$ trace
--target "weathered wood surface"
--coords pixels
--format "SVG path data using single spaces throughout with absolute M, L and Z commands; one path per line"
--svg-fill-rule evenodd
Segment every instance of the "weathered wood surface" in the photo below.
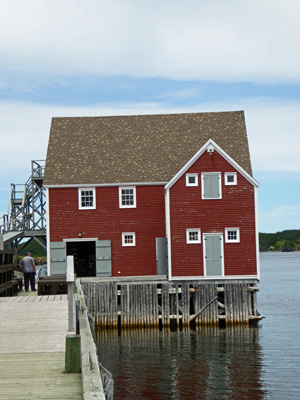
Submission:
M 96 400 L 105 400 L 105 397 L 99 371 L 98 358 L 96 348 L 91 332 L 88 320 L 87 310 L 79 281 L 77 280 L 77 287 L 79 307 L 79 314 L 78 312 L 81 341 L 81 368 L 82 376 L 83 398 L 85 400 L 95 399 Z
M 47 353 L 0 354 L 0 379 L 1 383 L 0 388 L 0 400 L 7 400 L 62 400 L 66 399 L 79 400 L 83 400 L 82 389 L 81 374 L 68 374 L 64 373 L 65 360 L 63 352 L 57 353 Z
M 242 281 L 232 282 L 215 283 L 211 281 L 205 282 L 191 282 L 187 281 L 181 282 L 157 281 L 153 280 L 147 281 L 143 279 L 139 282 L 135 279 L 131 282 L 124 280 L 116 281 L 108 278 L 102 281 L 97 277 L 95 281 L 90 278 L 80 278 L 86 298 L 89 311 L 95 319 L 96 325 L 105 328 L 142 328 L 159 327 L 168 329 L 175 326 L 184 328 L 190 326 L 190 322 L 194 322 L 197 326 L 210 325 L 214 326 L 225 320 L 227 326 L 239 324 L 248 324 L 250 319 L 258 315 L 257 310 L 256 293 L 258 288 L 249 286 L 253 284 Z
M 68 329 L 68 312 L 67 295 L 49 296 L 29 296 L 21 296 L 0 298 L 0 330 L 1 334 L 0 347 L 0 372 L 1 380 L 0 399 L 10 400 L 15 399 L 29 400 L 36 399 L 71 399 L 75 400 L 83 398 L 81 374 L 65 374 L 65 342 Z

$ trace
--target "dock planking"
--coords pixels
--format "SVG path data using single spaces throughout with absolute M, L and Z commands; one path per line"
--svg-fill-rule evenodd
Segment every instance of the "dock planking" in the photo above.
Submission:
M 81 374 L 65 374 L 65 340 L 68 329 L 68 308 L 67 295 L 39 296 L 28 296 L 4 297 L 0 299 L 0 388 L 0 399 L 6 400 L 15 399 L 30 400 L 71 399 L 75 400 L 83 398 Z

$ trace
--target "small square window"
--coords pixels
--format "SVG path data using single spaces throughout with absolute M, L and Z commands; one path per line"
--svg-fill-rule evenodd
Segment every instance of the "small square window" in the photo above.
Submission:
M 237 173 L 233 173 L 235 172 L 231 173 L 225 173 L 225 185 L 237 185 Z
M 126 233 L 122 233 L 122 246 L 135 246 L 135 233 L 131 232 L 124 232 Z
M 79 188 L 78 194 L 79 196 L 79 209 L 94 209 L 96 208 L 95 201 L 95 188 Z
M 120 187 L 119 190 L 119 207 L 122 208 L 135 208 L 136 206 L 136 188 L 134 187 Z
M 225 231 L 225 242 L 228 243 L 236 243 L 240 242 L 240 237 L 239 228 L 226 228 Z
M 186 241 L 188 244 L 192 244 L 201 243 L 201 240 L 200 229 L 198 228 L 194 229 L 187 229 L 186 232 Z
M 186 174 L 186 186 L 198 186 L 198 174 Z

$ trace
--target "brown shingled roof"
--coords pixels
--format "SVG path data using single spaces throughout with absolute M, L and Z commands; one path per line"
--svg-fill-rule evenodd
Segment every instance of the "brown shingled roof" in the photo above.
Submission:
M 166 182 L 170 180 L 201 147 L 211 138 L 247 172 L 252 175 L 244 116 L 243 111 L 229 112 L 197 113 L 178 114 L 92 117 L 52 118 L 44 181 L 44 185 L 73 185 L 113 183 Z

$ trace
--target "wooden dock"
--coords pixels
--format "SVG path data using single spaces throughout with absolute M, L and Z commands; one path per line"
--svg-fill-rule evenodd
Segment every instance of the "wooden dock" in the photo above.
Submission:
M 0 400 L 37 400 L 66 399 L 83 400 L 82 379 L 81 373 L 71 374 L 65 374 L 65 343 L 68 330 L 68 308 L 67 295 L 36 296 L 36 292 L 25 292 L 24 296 L 8 297 L 0 297 Z

